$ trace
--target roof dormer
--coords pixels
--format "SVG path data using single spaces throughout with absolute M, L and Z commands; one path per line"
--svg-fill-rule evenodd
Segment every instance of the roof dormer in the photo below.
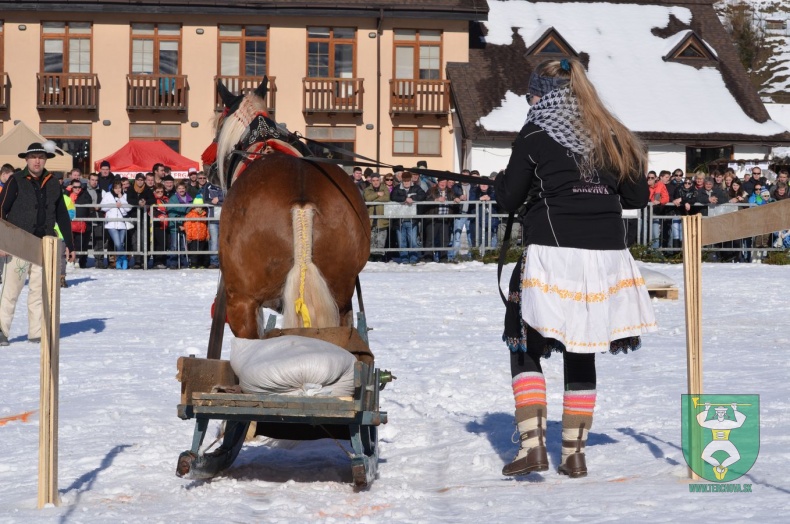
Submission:
M 536 56 L 548 58 L 557 57 L 574 57 L 578 58 L 578 54 L 573 48 L 559 33 L 556 29 L 550 27 L 529 47 L 526 54 L 528 57 L 532 56 Z
M 718 62 L 717 56 L 714 50 L 707 44 L 692 30 L 688 30 L 680 33 L 675 37 L 676 42 L 671 48 L 668 54 L 663 57 L 665 61 L 676 61 L 693 65 L 701 65 L 706 62 Z

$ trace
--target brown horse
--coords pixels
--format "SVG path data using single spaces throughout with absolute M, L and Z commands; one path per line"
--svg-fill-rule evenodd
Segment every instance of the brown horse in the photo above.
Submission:
M 359 191 L 347 173 L 336 165 L 319 163 L 278 152 L 250 156 L 251 161 L 246 168 L 236 165 L 232 173 L 226 172 L 232 151 L 244 140 L 249 144 L 249 122 L 258 115 L 264 114 L 265 79 L 256 91 L 243 97 L 234 97 L 219 83 L 218 88 L 227 108 L 226 115 L 218 125 L 217 154 L 220 181 L 223 186 L 230 181 L 220 220 L 219 257 L 227 296 L 227 318 L 235 337 L 257 338 L 259 331 L 258 311 L 262 307 L 283 306 L 283 327 L 329 327 L 353 324 L 352 301 L 356 279 L 369 257 L 370 229 L 366 207 Z

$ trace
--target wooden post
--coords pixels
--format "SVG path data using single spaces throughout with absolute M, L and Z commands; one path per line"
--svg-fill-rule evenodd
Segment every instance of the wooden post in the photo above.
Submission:
M 683 247 L 686 329 L 688 394 L 693 395 L 701 395 L 703 390 L 702 375 L 702 342 L 701 319 L 702 306 L 701 299 L 702 282 L 701 277 L 702 237 L 702 218 L 700 214 L 682 217 L 683 231 Z M 691 450 L 702 450 L 701 442 L 693 442 L 702 438 L 700 432 L 691 430 L 696 426 L 696 413 L 690 410 L 686 430 L 690 432 L 690 436 L 697 435 L 696 439 L 689 440 Z M 690 479 L 697 480 L 701 478 L 689 467 Z M 691 461 L 702 461 L 701 456 L 697 458 L 696 453 L 691 453 Z
M 43 254 L 42 283 L 43 302 L 40 381 L 40 420 L 38 498 L 38 507 L 41 508 L 48 504 L 59 505 L 58 482 L 58 404 L 60 313 L 60 258 L 62 254 L 62 244 L 56 237 L 44 237 L 42 241 Z

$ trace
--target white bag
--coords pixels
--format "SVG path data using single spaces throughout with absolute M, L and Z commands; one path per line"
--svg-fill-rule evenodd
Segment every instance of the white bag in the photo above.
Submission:
M 231 348 L 230 363 L 240 382 L 241 389 L 246 393 L 259 392 L 273 394 L 301 396 L 352 396 L 354 392 L 354 366 L 356 359 L 351 353 L 331 343 L 313 338 L 287 335 L 264 340 L 257 340 L 233 338 Z
M 645 284 L 648 289 L 655 288 L 677 287 L 675 281 L 666 275 L 662 273 L 646 268 L 640 265 L 639 270 L 645 282 Z

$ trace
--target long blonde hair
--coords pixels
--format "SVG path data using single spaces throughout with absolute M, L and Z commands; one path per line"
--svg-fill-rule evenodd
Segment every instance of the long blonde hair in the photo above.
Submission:
M 643 142 L 612 114 L 607 110 L 587 76 L 583 65 L 577 59 L 566 59 L 570 70 L 563 69 L 561 60 L 553 60 L 541 63 L 536 70 L 539 75 L 546 77 L 558 77 L 568 79 L 571 91 L 576 97 L 580 111 L 581 125 L 591 140 L 592 147 L 588 161 L 595 166 L 609 168 L 619 174 L 618 181 L 635 180 L 643 176 L 647 163 L 646 147 Z

